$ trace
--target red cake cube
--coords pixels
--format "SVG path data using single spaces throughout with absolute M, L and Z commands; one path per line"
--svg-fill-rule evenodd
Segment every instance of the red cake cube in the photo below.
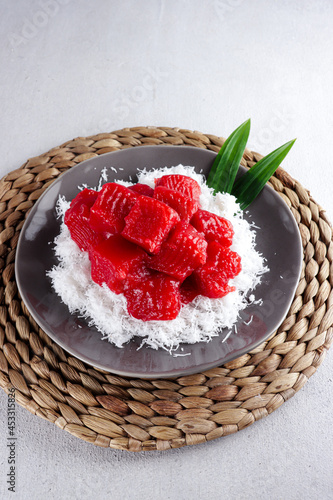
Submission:
M 138 183 L 134 185 L 129 187 L 130 190 L 138 194 L 150 197 L 153 197 L 154 195 L 154 189 L 149 186 L 145 184 Z
M 158 199 L 172 208 L 177 212 L 182 220 L 189 221 L 193 215 L 199 208 L 199 202 L 192 198 L 187 197 L 181 193 L 177 191 L 167 188 L 163 186 L 157 186 L 154 191 L 154 198 Z
M 227 247 L 231 246 L 234 233 L 232 225 L 228 220 L 222 217 L 207 211 L 199 209 L 193 216 L 190 221 L 190 222 L 198 231 L 203 233 L 207 241 L 216 241 L 222 245 Z
M 212 298 L 218 298 L 222 297 L 228 293 L 235 290 L 235 288 L 228 285 L 229 280 L 238 275 L 241 270 L 241 261 L 240 257 L 236 252 L 232 251 L 227 247 L 225 247 L 214 241 L 208 244 L 207 253 L 207 259 L 205 264 L 196 269 L 193 273 L 194 278 L 200 294 Z
M 89 254 L 91 265 L 91 276 L 94 282 L 100 285 L 104 283 L 115 293 L 121 293 L 123 290 L 124 281 L 128 274 L 144 264 L 143 263 L 148 256 L 143 249 L 125 239 L 120 235 L 113 235 L 95 246 L 91 247 Z
M 159 253 L 149 259 L 147 266 L 152 269 L 165 273 L 178 280 L 183 281 L 198 267 L 206 262 L 207 255 L 206 251 L 207 247 L 207 243 L 202 234 L 198 233 L 190 224 L 184 221 L 179 221 L 169 235 L 168 239 L 163 244 Z
M 181 302 L 184 306 L 185 305 L 191 302 L 199 295 L 200 295 L 199 291 L 194 279 L 193 279 L 192 275 L 185 279 L 183 283 L 181 283 L 179 291 L 180 291 Z
M 179 290 L 179 282 L 164 274 L 148 270 L 144 271 L 140 270 L 137 275 L 133 274 L 125 281 L 124 290 L 124 294 L 127 300 L 127 307 L 129 314 L 136 318 L 144 321 L 157 320 L 171 320 L 176 318 L 181 308 L 181 304 Z
M 125 225 L 124 219 L 128 214 L 138 198 L 138 195 L 126 187 L 116 183 L 108 183 L 104 185 L 99 193 L 96 201 L 91 209 L 90 218 L 90 224 L 93 229 L 99 232 L 106 233 L 116 234 L 121 232 Z
M 139 245 L 150 253 L 154 254 L 158 253 L 164 240 L 167 238 L 169 232 L 172 228 L 179 220 L 178 213 L 165 204 L 153 198 L 143 196 L 139 196 L 135 204 L 125 219 L 125 227 L 121 234 L 127 239 Z
M 97 198 L 98 194 L 97 192 L 91 189 L 84 189 L 72 200 L 70 207 L 65 214 L 64 221 L 70 231 L 71 237 L 77 244 L 82 251 L 85 251 L 89 249 L 90 245 L 96 243 L 101 240 L 101 236 L 94 231 L 89 225 L 90 210 Z
M 201 193 L 201 189 L 198 183 L 193 179 L 187 176 L 176 174 L 172 175 L 167 175 L 160 177 L 162 178 L 155 179 L 155 186 L 162 186 L 179 192 L 185 196 L 194 199 L 198 201 Z

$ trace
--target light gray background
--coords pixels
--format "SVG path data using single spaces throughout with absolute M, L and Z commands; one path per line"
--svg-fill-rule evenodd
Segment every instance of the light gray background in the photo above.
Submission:
M 226 136 L 249 116 L 253 120 L 249 147 L 266 154 L 293 137 L 299 138 L 284 164 L 285 168 L 306 187 L 333 219 L 332 185 L 333 65 L 333 3 L 329 0 L 273 0 L 177 0 L 76 1 L 72 0 L 0 0 L 0 87 L 2 152 L 0 166 L 1 176 L 18 167 L 27 159 L 75 137 L 140 125 L 176 126 Z M 6 395 L 0 391 L 0 498 L 33 499 L 248 499 L 333 499 L 332 461 L 332 419 L 333 412 L 332 351 L 325 362 L 300 392 L 274 413 L 237 434 L 202 445 L 165 452 L 130 453 L 93 447 L 17 406 L 17 493 L 7 493 Z

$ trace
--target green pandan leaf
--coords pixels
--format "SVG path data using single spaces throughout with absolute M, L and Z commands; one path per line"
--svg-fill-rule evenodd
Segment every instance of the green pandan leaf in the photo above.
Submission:
M 267 182 L 274 173 L 292 147 L 296 139 L 288 142 L 263 158 L 259 161 L 234 183 L 231 193 L 236 197 L 238 202 L 243 210 L 248 207 L 261 191 Z
M 249 119 L 237 128 L 226 140 L 216 157 L 213 164 L 207 179 L 207 183 L 209 187 L 213 188 L 215 192 L 222 192 L 231 193 L 236 176 L 246 145 L 249 136 L 250 128 L 250 119 Z

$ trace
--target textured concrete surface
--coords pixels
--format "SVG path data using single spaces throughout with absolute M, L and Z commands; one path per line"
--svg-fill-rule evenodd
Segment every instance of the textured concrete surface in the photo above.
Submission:
M 253 120 L 249 146 L 265 154 L 294 137 L 298 139 L 284 167 L 308 189 L 333 219 L 332 183 L 333 179 L 331 154 L 333 117 L 332 89 L 333 5 L 330 0 L 311 1 L 217 0 L 137 0 L 111 1 L 37 0 L 12 2 L 0 0 L 0 53 L 1 155 L 0 176 L 18 167 L 29 157 L 35 156 L 74 137 L 139 125 L 177 126 L 225 136 L 249 116 Z M 4 392 L 0 391 L 0 498 L 34 499 L 215 499 L 292 499 L 333 498 L 332 443 L 333 386 L 332 381 L 333 355 L 330 351 L 322 366 L 297 395 L 268 417 L 237 434 L 202 445 L 165 452 L 130 453 L 96 448 L 77 439 L 20 407 L 16 406 L 17 462 L 16 493 L 8 492 L 7 398 Z

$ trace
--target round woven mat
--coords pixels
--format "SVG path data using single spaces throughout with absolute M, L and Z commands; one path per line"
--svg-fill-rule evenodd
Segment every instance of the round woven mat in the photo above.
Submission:
M 49 338 L 32 319 L 18 293 L 14 273 L 15 251 L 20 231 L 31 208 L 47 187 L 61 174 L 76 164 L 94 156 L 124 148 L 148 145 L 189 145 L 218 151 L 225 140 L 216 136 L 175 128 L 136 127 L 70 141 L 26 162 L 23 166 L 4 177 L 0 183 L 0 260 L 2 273 L 0 287 L 0 385 L 7 393 L 14 385 L 16 401 L 33 413 L 52 422 L 75 436 L 99 446 L 135 451 L 146 450 L 162 450 L 200 443 L 236 432 L 273 412 L 300 389 L 314 373 L 323 360 L 332 341 L 333 308 L 332 229 L 323 211 L 306 190 L 280 167 L 271 180 L 271 184 L 289 206 L 299 226 L 304 249 L 303 271 L 289 313 L 277 331 L 256 349 L 222 366 L 198 374 L 173 379 L 153 380 L 127 379 L 97 370 L 69 355 Z M 246 149 L 242 162 L 246 166 L 251 166 L 262 157 Z

